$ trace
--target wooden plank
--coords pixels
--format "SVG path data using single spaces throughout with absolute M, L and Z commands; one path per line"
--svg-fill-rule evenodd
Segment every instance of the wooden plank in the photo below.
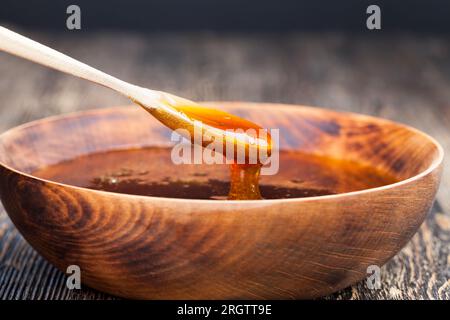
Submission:
M 324 106 L 339 110 L 360 112 L 385 117 L 414 126 L 430 134 L 440 141 L 448 153 L 450 149 L 450 90 L 450 40 L 444 37 L 398 35 L 394 36 L 345 36 L 338 34 L 287 34 L 218 35 L 206 33 L 168 34 L 66 33 L 49 35 L 24 31 L 28 35 L 128 81 L 141 85 L 171 92 L 198 100 L 239 100 L 293 103 Z M 444 175 L 438 197 L 439 203 L 412 241 L 382 269 L 382 290 L 368 290 L 363 282 L 326 298 L 331 299 L 450 299 L 449 269 L 450 265 L 450 177 Z M 91 108 L 124 104 L 128 101 L 109 90 L 58 73 L 5 54 L 0 52 L 0 92 L 2 99 L 0 110 L 0 131 L 24 122 L 50 115 Z M 0 215 L 0 299 L 103 299 L 111 297 L 87 288 L 80 291 L 66 290 L 64 276 L 29 247 L 2 211 Z M 447 158 L 444 171 L 449 171 L 450 163 Z

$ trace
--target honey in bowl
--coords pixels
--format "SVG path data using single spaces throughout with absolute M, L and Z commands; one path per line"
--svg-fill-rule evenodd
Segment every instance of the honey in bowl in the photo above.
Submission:
M 228 165 L 188 164 L 176 165 L 171 162 L 171 148 L 153 148 L 129 149 L 89 154 L 39 169 L 33 173 L 34 176 L 66 184 L 93 189 L 120 193 L 149 196 L 194 199 L 230 199 L 230 194 L 240 196 L 249 191 L 240 189 L 240 187 L 251 188 L 258 186 L 257 168 L 248 170 L 246 174 L 238 171 L 243 168 L 235 168 L 231 175 L 231 179 L 241 179 L 241 184 L 235 184 L 230 187 L 230 178 Z M 336 194 L 372 188 L 393 183 L 397 181 L 394 177 L 373 167 L 350 161 L 346 161 L 294 151 L 280 151 L 280 162 L 279 171 L 275 176 L 259 176 L 259 188 L 262 199 L 273 199 L 296 198 Z M 235 172 L 240 173 L 238 178 L 234 177 Z
M 200 144 L 194 140 L 196 130 L 200 125 L 202 138 L 205 132 L 203 125 L 209 133 L 217 131 L 223 147 L 221 156 L 232 161 L 227 164 L 175 164 L 171 158 L 171 148 L 151 148 L 120 150 L 90 154 L 42 168 L 33 173 L 37 177 L 76 186 L 119 193 L 152 196 L 193 199 L 217 199 L 240 200 L 279 199 L 319 196 L 355 191 L 387 185 L 397 181 L 394 177 L 373 167 L 354 162 L 341 160 L 294 151 L 281 151 L 279 155 L 279 173 L 269 176 L 260 175 L 263 164 L 262 154 L 269 157 L 272 151 L 272 138 L 266 130 L 254 123 L 226 112 L 201 106 L 196 104 L 178 104 L 171 105 L 174 111 L 173 117 L 165 118 L 160 115 L 155 115 L 163 124 L 175 130 L 184 129 L 189 133 L 184 136 L 191 138 L 191 143 Z M 244 163 L 237 160 L 238 148 L 244 146 Z M 228 149 L 230 140 L 233 149 L 232 158 L 229 159 Z M 211 140 L 205 139 L 199 143 L 206 148 Z M 145 109 L 151 113 L 159 111 Z M 222 134 L 227 130 L 231 130 L 229 134 Z

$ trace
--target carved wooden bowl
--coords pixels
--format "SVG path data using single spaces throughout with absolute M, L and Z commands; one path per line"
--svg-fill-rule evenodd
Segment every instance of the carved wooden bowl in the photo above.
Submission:
M 444 152 L 437 142 L 427 135 L 410 127 L 373 117 L 309 107 L 274 104 L 228 103 L 210 103 L 269 128 L 280 128 L 281 147 L 364 162 L 386 170 L 401 181 L 394 184 L 350 193 L 298 199 L 247 201 L 196 200 L 135 196 L 91 190 L 40 179 L 31 175 L 36 169 L 84 154 L 121 148 L 168 145 L 170 132 L 138 107 L 102 109 L 43 119 L 14 128 L 0 136 L 0 175 L 1 199 L 11 219 L 28 242 L 46 259 L 63 271 L 70 265 L 80 265 L 82 282 L 90 287 L 122 297 L 152 299 L 216 299 L 313 298 L 332 293 L 364 278 L 370 265 L 382 265 L 400 250 L 418 229 L 431 207 L 438 187 Z

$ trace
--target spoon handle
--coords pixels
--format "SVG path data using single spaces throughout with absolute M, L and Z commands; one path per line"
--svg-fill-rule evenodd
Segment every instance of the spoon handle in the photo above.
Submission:
M 145 95 L 146 104 L 153 101 L 155 106 L 160 104 L 161 94 L 157 91 L 146 89 L 136 86 L 116 78 L 92 67 L 46 46 L 5 28 L 0 26 L 0 50 L 7 52 L 11 54 L 57 70 L 101 85 L 112 89 L 122 94 L 135 100 L 139 100 L 139 97 Z

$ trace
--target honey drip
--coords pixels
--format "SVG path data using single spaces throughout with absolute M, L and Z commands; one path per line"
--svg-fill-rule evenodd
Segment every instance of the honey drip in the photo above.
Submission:
M 230 190 L 228 196 L 228 200 L 258 200 L 262 198 L 259 188 L 259 181 L 261 166 L 260 164 L 248 165 L 232 164 L 230 167 Z

